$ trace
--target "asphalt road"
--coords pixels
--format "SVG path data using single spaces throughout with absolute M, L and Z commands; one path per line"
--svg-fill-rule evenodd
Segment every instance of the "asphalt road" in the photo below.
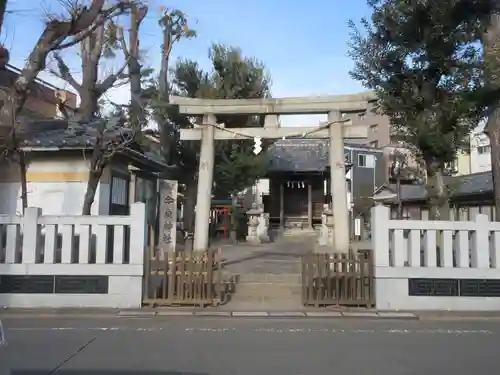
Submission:
M 338 374 L 373 375 L 494 374 L 500 367 L 499 345 L 500 339 L 500 321 L 457 322 L 431 321 L 392 321 L 279 319 L 201 318 L 157 318 L 137 319 L 20 319 L 3 321 L 6 344 L 0 348 L 0 374 L 81 374 L 100 375 L 131 374 L 160 375 L 213 375 L 234 374 L 249 375 Z

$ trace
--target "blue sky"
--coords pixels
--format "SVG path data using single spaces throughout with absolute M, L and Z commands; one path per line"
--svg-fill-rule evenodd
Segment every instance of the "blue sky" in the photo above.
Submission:
M 180 57 L 197 60 L 202 67 L 208 68 L 207 52 L 213 42 L 222 43 L 241 47 L 244 54 L 256 57 L 264 62 L 273 78 L 272 92 L 274 97 L 351 93 L 363 90 L 360 84 L 350 78 L 348 73 L 353 64 L 347 54 L 347 43 L 349 36 L 348 19 L 358 20 L 369 13 L 365 0 L 352 0 L 348 2 L 327 0 L 310 0 L 306 2 L 297 0 L 174 0 L 166 3 L 161 0 L 149 0 L 150 9 L 142 30 L 141 47 L 147 51 L 147 64 L 154 68 L 159 67 L 160 59 L 161 33 L 157 22 L 160 6 L 177 7 L 189 15 L 193 29 L 197 30 L 198 35 L 196 39 L 184 41 L 174 47 L 173 59 Z M 1 39 L 11 50 L 11 64 L 21 67 L 43 29 L 43 17 L 47 12 L 62 13 L 59 0 L 43 0 L 39 6 L 38 1 L 10 0 L 9 6 L 12 11 L 7 17 Z M 70 49 L 63 54 L 72 71 L 78 76 L 78 49 Z M 128 99 L 126 87 L 113 90 L 110 95 L 113 100 L 125 103 Z M 317 118 L 309 116 L 284 119 L 284 124 L 315 123 Z M 45 72 L 41 77 L 55 84 L 62 84 Z M 106 63 L 105 70 L 114 69 L 120 64 L 116 62 Z

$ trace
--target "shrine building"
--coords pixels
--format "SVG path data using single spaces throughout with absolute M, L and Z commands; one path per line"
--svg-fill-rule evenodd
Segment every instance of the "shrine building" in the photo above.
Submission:
M 320 139 L 286 139 L 275 142 L 268 150 L 269 164 L 267 178 L 259 180 L 255 187 L 255 193 L 264 206 L 264 211 L 269 214 L 271 227 L 312 229 L 320 223 L 324 205 L 331 202 L 330 176 L 329 172 L 328 141 Z M 367 197 L 372 197 L 375 190 L 386 182 L 387 172 L 382 150 L 364 145 L 345 143 L 344 149 L 346 162 L 347 196 L 348 208 L 351 213 L 357 200 Z

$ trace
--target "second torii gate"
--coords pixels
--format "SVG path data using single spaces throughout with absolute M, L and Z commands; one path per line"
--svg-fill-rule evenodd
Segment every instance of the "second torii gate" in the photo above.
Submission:
M 213 181 L 214 163 L 214 140 L 229 140 L 258 137 L 262 139 L 279 139 L 301 134 L 303 138 L 329 138 L 329 157 L 334 227 L 334 250 L 340 252 L 349 252 L 349 215 L 347 205 L 347 192 L 344 159 L 344 138 L 367 138 L 368 125 L 358 125 L 342 121 L 342 113 L 363 112 L 367 110 L 368 102 L 376 98 L 371 92 L 360 94 L 280 99 L 198 99 L 179 97 L 170 97 L 170 103 L 179 107 L 180 115 L 203 117 L 202 123 L 191 129 L 181 129 L 180 140 L 201 140 L 196 213 L 195 219 L 194 250 L 207 250 L 209 240 L 209 220 Z M 226 129 L 216 123 L 216 116 L 221 114 L 248 115 L 258 115 L 265 116 L 264 128 L 236 128 Z M 323 114 L 328 113 L 328 122 L 318 127 L 279 127 L 278 115 Z

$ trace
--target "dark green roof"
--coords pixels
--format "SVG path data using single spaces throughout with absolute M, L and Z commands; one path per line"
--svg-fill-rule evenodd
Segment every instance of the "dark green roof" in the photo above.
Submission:
M 271 145 L 267 151 L 269 163 L 269 171 L 274 172 L 310 172 L 325 171 L 329 166 L 329 141 L 321 139 L 287 139 L 280 140 Z M 381 151 L 365 145 L 345 143 L 345 148 L 353 147 L 366 149 L 368 151 Z
M 87 123 L 69 122 L 65 120 L 49 119 L 51 120 L 40 120 L 26 121 L 21 124 L 19 135 L 21 139 L 21 147 L 28 151 L 39 151 L 55 149 L 62 150 L 77 150 L 92 149 L 97 135 L 98 120 L 92 123 Z M 156 164 L 168 168 L 160 157 L 154 153 L 147 150 L 142 150 L 136 143 L 131 143 L 129 147 L 124 149 L 123 153 L 132 155 Z M 104 135 L 106 141 L 121 140 L 132 134 L 131 129 L 126 128 L 119 124 L 106 128 Z
M 445 182 L 448 186 L 451 192 L 451 197 L 463 197 L 486 194 L 493 194 L 493 180 L 491 171 L 487 171 L 473 174 L 451 177 L 446 178 Z M 401 199 L 406 202 L 419 201 L 425 201 L 427 198 L 427 192 L 425 186 L 421 185 L 401 185 Z M 388 185 L 392 191 L 396 192 L 397 188 L 395 184 Z

